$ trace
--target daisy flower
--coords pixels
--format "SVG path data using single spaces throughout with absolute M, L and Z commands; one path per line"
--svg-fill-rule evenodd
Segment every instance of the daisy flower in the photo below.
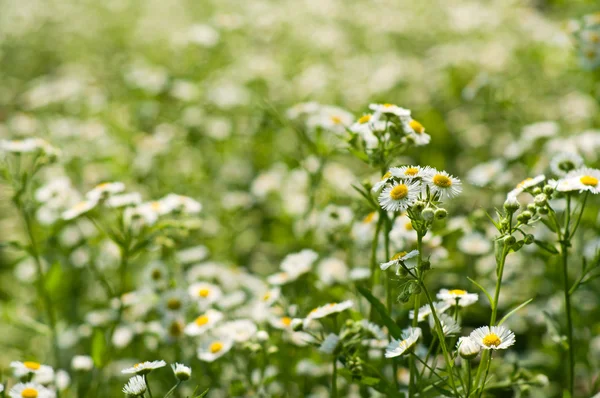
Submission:
M 111 196 L 107 199 L 106 204 L 108 207 L 115 208 L 119 208 L 129 206 L 137 205 L 142 202 L 142 198 L 140 194 L 136 192 L 131 192 L 133 193 L 128 193 Z
M 429 175 L 423 178 L 425 182 L 428 186 L 432 194 L 439 194 L 440 198 L 444 197 L 449 198 L 456 196 L 462 192 L 462 185 L 460 180 L 443 171 L 438 171 L 433 168 Z
M 570 152 L 562 152 L 557 154 L 551 159 L 550 164 L 550 168 L 552 172 L 556 175 L 561 177 L 565 176 L 569 172 L 580 168 L 583 166 L 584 162 L 582 157 L 576 153 Z
M 429 175 L 434 170 L 429 166 L 424 167 L 412 165 L 408 165 L 410 166 L 393 167 L 389 170 L 392 176 L 398 178 L 405 179 L 409 179 L 422 178 Z
M 71 220 L 76 218 L 83 214 L 87 213 L 93 209 L 97 206 L 97 201 L 93 200 L 85 200 L 78 203 L 74 206 L 67 210 L 62 213 L 61 217 L 65 220 Z
M 197 317 L 194 321 L 187 325 L 184 330 L 185 334 L 192 336 L 196 336 L 200 335 L 204 333 L 215 326 L 219 322 L 223 319 L 223 314 L 219 311 L 210 309 L 205 313 Z
M 375 112 L 381 114 L 389 115 L 393 115 L 397 116 L 401 118 L 410 118 L 411 112 L 410 110 L 406 109 L 390 103 L 383 104 L 370 104 L 368 108 Z
M 89 371 L 93 369 L 94 365 L 92 357 L 84 355 L 77 355 L 72 358 L 71 362 L 71 366 L 73 370 L 82 371 Z
M 122 370 L 122 373 L 127 374 L 134 374 L 143 375 L 147 374 L 156 369 L 166 366 L 166 362 L 163 360 L 159 360 L 157 361 L 148 361 L 135 364 L 133 367 L 127 368 Z
M 227 337 L 220 339 L 216 339 L 212 340 L 198 348 L 197 355 L 200 360 L 206 362 L 212 362 L 216 360 L 225 354 L 230 351 L 233 345 L 233 341 Z
M 417 146 L 421 146 L 429 144 L 431 140 L 431 136 L 425 132 L 425 127 L 419 122 L 413 119 L 408 120 L 410 121 L 403 120 L 402 125 L 403 129 L 410 139 L 414 141 Z
M 338 313 L 347 310 L 353 306 L 353 302 L 351 300 L 347 300 L 339 303 L 330 303 L 316 308 L 312 310 L 304 320 L 304 326 L 307 327 L 310 321 L 326 317 L 332 314 Z
M 175 194 L 171 193 L 166 196 L 161 200 L 166 206 L 166 207 L 172 211 L 182 211 L 189 214 L 194 214 L 199 213 L 202 209 L 202 205 L 197 201 L 189 197 Z
M 274 287 L 265 292 L 260 298 L 260 301 L 265 304 L 265 305 L 270 306 L 273 304 L 280 298 L 281 294 L 281 289 L 278 287 Z
M 381 178 L 378 182 L 374 184 L 372 188 L 372 192 L 378 192 L 393 178 L 392 173 L 391 171 L 387 171 Z
M 471 305 L 478 301 L 479 296 L 474 293 L 468 293 L 467 291 L 459 289 L 447 290 L 449 289 L 442 289 L 437 293 L 437 298 L 453 306 L 458 304 L 459 306 L 464 307 Z
M 310 271 L 313 264 L 317 259 L 319 255 L 314 251 L 309 249 L 305 249 L 297 253 L 288 254 L 281 263 L 280 268 L 283 272 L 287 272 L 289 274 L 293 274 L 300 275 L 306 273 Z
M 382 270 L 386 270 L 392 266 L 400 267 L 401 263 L 409 259 L 413 258 L 417 256 L 419 252 L 417 250 L 413 250 L 409 252 L 402 251 L 395 254 L 388 262 L 380 264 L 380 267 Z
M 39 138 L 28 138 L 23 140 L 0 140 L 0 151 L 8 152 L 13 153 L 28 153 L 35 152 L 39 151 L 51 155 L 57 155 L 61 152 L 57 149 L 44 140 Z
M 269 323 L 274 327 L 282 330 L 291 329 L 293 323 L 293 319 L 292 318 L 287 316 L 282 316 L 284 317 L 273 317 L 269 319 Z
M 511 346 L 515 343 L 515 334 L 504 326 L 485 326 L 474 330 L 469 337 L 479 344 L 481 348 L 486 350 L 493 349 L 495 350 L 500 349 L 505 349 Z
M 111 195 L 123 192 L 125 189 L 125 185 L 121 182 L 107 182 L 98 185 L 86 194 L 86 198 L 91 201 L 97 201 Z
M 416 182 L 407 180 L 402 182 L 396 183 L 383 189 L 378 198 L 379 203 L 384 210 L 391 211 L 404 211 L 416 201 L 420 191 L 419 184 Z
M 178 363 L 176 363 L 171 365 L 173 372 L 178 380 L 183 381 L 187 380 L 191 377 L 192 369 L 189 367 L 185 365 Z
M 448 336 L 457 334 L 460 332 L 461 328 L 455 319 L 451 316 L 447 314 L 441 314 L 437 316 L 440 322 L 444 336 Z M 436 328 L 436 324 L 433 316 L 429 318 L 429 324 L 431 329 Z
M 294 281 L 297 280 L 300 275 L 296 274 L 292 274 L 285 272 L 278 272 L 267 277 L 267 282 L 271 285 L 280 286 Z
M 40 384 L 32 382 L 26 383 L 19 383 L 13 386 L 9 392 L 10 398 L 55 398 L 56 395 L 55 392 L 47 388 Z
M 513 190 L 508 193 L 507 197 L 515 197 L 530 188 L 534 187 L 544 181 L 545 181 L 545 175 L 539 175 L 532 178 L 528 178 L 520 182 Z
M 402 331 L 402 340 L 392 340 L 386 349 L 385 356 L 387 358 L 392 358 L 396 357 L 412 352 L 418 340 L 422 333 L 420 328 L 410 327 Z
M 456 346 L 460 356 L 465 359 L 473 359 L 478 355 L 481 350 L 481 346 L 474 340 L 467 336 L 465 337 L 460 337 L 458 341 Z
M 37 362 L 31 361 L 17 362 L 19 361 L 14 361 L 10 363 L 10 367 L 14 369 L 13 370 L 15 377 L 20 378 L 29 374 L 35 374 L 42 373 L 46 374 L 53 373 L 53 368 L 50 366 L 41 364 Z
M 210 283 L 204 282 L 192 283 L 188 288 L 188 292 L 191 298 L 197 300 L 201 306 L 204 308 L 218 300 L 222 297 L 222 290 L 216 285 Z
M 143 376 L 136 375 L 130 378 L 121 391 L 129 396 L 135 397 L 139 397 L 145 394 L 147 388 L 145 380 Z
M 567 174 L 564 179 L 575 189 L 572 190 L 577 190 L 581 192 L 587 191 L 596 194 L 600 193 L 600 170 L 596 169 L 586 168 L 581 169 L 572 171 Z
M 429 304 L 427 304 L 419 308 L 418 317 L 418 322 L 422 322 L 429 316 L 432 314 L 431 308 Z M 433 305 L 437 315 L 439 316 L 451 307 L 451 305 L 444 301 L 440 301 L 438 302 L 434 302 Z M 414 320 L 414 312 L 412 309 L 409 313 L 409 318 Z

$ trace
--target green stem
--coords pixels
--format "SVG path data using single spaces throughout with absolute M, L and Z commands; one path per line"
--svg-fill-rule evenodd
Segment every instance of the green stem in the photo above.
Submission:
M 333 357 L 333 362 L 332 383 L 332 395 L 330 395 L 334 398 L 338 398 L 337 382 L 337 357 L 335 354 Z
M 569 358 L 568 367 L 568 389 L 571 396 L 573 396 L 574 388 L 574 370 L 575 364 L 573 338 L 573 328 L 571 303 L 569 290 L 570 290 L 568 271 L 568 248 L 570 244 L 571 235 L 569 234 L 571 203 L 571 197 L 567 196 L 566 200 L 565 221 L 563 239 L 560 244 L 562 261 L 565 303 L 565 307 L 567 322 L 568 357 Z
M 174 393 L 177 388 L 178 388 L 181 383 L 181 380 L 179 380 L 167 393 L 164 397 L 165 398 L 167 398 Z
M 418 382 L 416 369 L 414 357 L 412 355 L 409 359 L 410 378 L 409 381 L 409 398 L 413 396 L 413 392 L 416 382 Z M 418 253 L 417 258 L 417 266 L 416 270 L 417 276 L 420 280 L 420 272 L 422 264 L 422 243 L 423 235 L 419 230 L 417 233 L 417 249 Z M 418 327 L 418 317 L 420 305 L 420 294 L 416 294 L 414 300 L 414 310 L 413 314 L 412 327 Z
M 56 327 L 56 319 L 51 298 L 45 283 L 45 275 L 40 257 L 39 251 L 32 225 L 32 221 L 28 212 L 20 205 L 20 210 L 26 226 L 27 233 L 31 246 L 31 253 L 34 259 L 38 275 L 37 284 L 38 294 L 41 296 L 48 320 L 51 333 L 51 343 L 56 367 L 60 367 L 60 353 L 58 343 L 58 339 Z
M 485 384 L 488 376 L 492 358 L 492 355 L 490 351 L 486 367 L 485 375 L 483 381 L 479 395 L 480 398 L 481 398 L 482 395 L 485 388 Z
M 370 290 L 372 290 L 375 284 L 376 274 L 378 264 L 377 263 L 377 254 L 378 238 L 381 231 L 382 224 L 383 220 L 382 211 L 380 211 L 378 215 L 378 219 L 372 243 L 371 250 L 371 273 L 370 286 Z M 386 259 L 387 262 L 390 259 Z
M 147 375 L 142 376 L 144 377 L 144 381 L 146 385 L 149 397 L 151 398 L 153 397 L 151 391 L 149 383 L 147 377 Z

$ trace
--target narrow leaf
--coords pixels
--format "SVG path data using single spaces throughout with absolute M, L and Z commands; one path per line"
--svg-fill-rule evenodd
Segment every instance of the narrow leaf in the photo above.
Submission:
M 491 295 L 486 291 L 486 289 L 474 280 L 468 277 L 467 278 L 467 279 L 478 287 L 486 296 L 487 297 L 490 304 L 491 307 L 493 302 Z
M 370 302 L 374 309 L 378 312 L 381 317 L 383 322 L 388 329 L 390 333 L 394 338 L 399 339 L 401 336 L 401 329 L 393 320 L 389 315 L 384 305 L 377 298 L 372 295 L 370 291 L 365 288 L 361 286 L 357 286 L 358 291 Z
M 507 319 L 519 310 L 527 305 L 532 301 L 533 301 L 533 298 L 531 298 L 520 305 L 511 311 L 502 318 L 498 324 L 498 326 L 502 325 Z
M 539 247 L 552 254 L 558 254 L 559 252 L 553 245 L 547 242 L 542 241 L 538 240 L 534 240 L 534 243 Z
M 104 334 L 101 330 L 96 330 L 93 335 L 92 342 L 91 353 L 94 364 L 97 368 L 102 368 L 104 364 L 104 355 L 106 348 L 106 343 Z

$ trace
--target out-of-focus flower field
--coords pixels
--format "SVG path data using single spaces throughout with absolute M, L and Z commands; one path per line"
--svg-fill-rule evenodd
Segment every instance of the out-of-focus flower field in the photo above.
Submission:
M 529 0 L 351 0 L 144 0 L 0 0 L 0 398 L 134 397 L 599 397 L 600 391 L 600 5 L 593 1 Z

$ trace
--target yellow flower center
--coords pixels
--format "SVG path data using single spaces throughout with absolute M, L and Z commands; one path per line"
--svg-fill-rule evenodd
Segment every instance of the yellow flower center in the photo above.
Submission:
M 455 290 L 450 290 L 449 293 L 455 295 L 463 295 L 467 293 L 465 290 L 457 289 L 453 289 Z
M 394 105 L 389 103 L 385 103 L 384 105 L 383 103 L 383 107 L 388 108 L 394 106 Z
M 423 133 L 425 129 L 423 125 L 419 122 L 413 119 L 409 123 L 410 127 L 418 134 L 422 134 Z
M 495 347 L 499 346 L 501 343 L 501 339 L 496 334 L 492 333 L 488 334 L 490 335 L 485 336 L 483 340 L 483 344 L 488 347 L 494 346 Z
M 78 203 L 74 206 L 74 209 L 78 211 L 81 210 L 85 209 L 89 202 L 83 201 Z
M 196 325 L 201 326 L 202 326 L 208 323 L 209 322 L 209 318 L 205 315 L 200 315 L 202 316 L 197 317 L 195 321 Z
M 107 182 L 105 183 L 103 183 L 96 186 L 96 189 L 103 189 L 109 186 L 111 184 Z
M 271 295 L 268 291 L 267 293 L 264 294 L 262 298 L 263 301 L 268 301 L 270 299 Z
M 287 327 L 291 325 L 292 319 L 289 317 L 282 317 L 281 320 L 282 324 Z
M 177 310 L 181 308 L 181 302 L 179 299 L 175 298 L 170 298 L 167 302 L 167 307 L 171 310 Z
M 363 219 L 363 223 L 370 223 L 374 218 L 376 213 L 375 212 L 371 212 Z
M 381 180 L 385 180 L 391 177 L 391 172 L 390 171 L 386 172 L 382 177 Z
M 528 178 L 522 181 L 518 184 L 517 185 L 518 188 L 522 187 L 528 182 L 534 179 L 530 178 Z
M 155 201 L 151 203 L 151 209 L 155 211 L 159 210 L 161 206 L 160 202 L 156 201 Z
M 25 367 L 31 370 L 36 370 L 40 369 L 41 366 L 40 363 L 35 362 L 31 361 L 26 361 L 22 363 Z
M 334 124 L 341 124 L 342 122 L 341 118 L 337 116 L 333 116 L 332 115 L 331 120 Z
M 38 396 L 38 392 L 36 389 L 32 388 L 25 388 L 21 393 L 21 397 L 26 398 L 37 398 Z
M 418 174 L 419 170 L 418 168 L 414 167 L 410 167 L 405 170 L 404 174 L 410 176 L 414 176 Z
M 392 188 L 389 195 L 393 200 L 400 200 L 405 198 L 408 194 L 408 187 L 404 184 L 399 184 Z
M 406 251 L 402 251 L 397 253 L 391 258 L 392 262 L 393 260 L 397 260 L 405 256 L 407 253 Z
M 408 231 L 413 230 L 413 227 L 411 222 L 407 222 L 405 225 L 405 229 Z
M 590 186 L 594 186 L 598 185 L 599 180 L 597 178 L 590 176 L 585 175 L 587 176 L 581 176 L 580 180 L 583 185 Z
M 178 337 L 183 333 L 183 326 L 180 322 L 176 321 L 173 321 L 169 327 L 169 333 L 171 336 Z
M 206 298 L 210 294 L 210 290 L 207 288 L 202 288 L 204 289 L 200 289 L 198 293 L 200 297 Z
M 223 348 L 223 343 L 222 343 L 218 341 L 211 343 L 209 349 L 212 354 L 216 353 L 222 350 Z
M 451 186 L 452 182 L 450 178 L 444 175 L 440 174 L 436 174 L 433 178 L 433 184 L 437 186 L 443 188 L 447 188 Z
M 358 121 L 359 124 L 363 124 L 369 122 L 371 118 L 371 116 L 370 114 L 366 114 L 359 118 Z

